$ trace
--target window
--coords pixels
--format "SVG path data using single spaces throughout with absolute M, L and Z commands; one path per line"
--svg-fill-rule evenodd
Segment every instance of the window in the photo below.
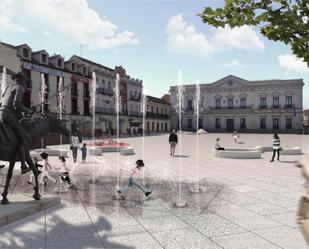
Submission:
M 42 63 L 47 63 L 47 55 L 46 54 L 42 54 L 41 57 Z
M 188 119 L 188 129 L 192 129 L 192 119 Z
M 203 128 L 203 119 L 199 119 L 198 122 L 198 126 L 199 130 L 201 128 Z
M 292 96 L 286 96 L 286 108 L 292 108 Z
M 84 100 L 84 115 L 89 115 L 90 114 L 89 107 L 89 100 Z
M 163 123 L 161 123 L 161 131 L 163 131 Z
M 242 109 L 246 109 L 246 98 L 240 98 L 240 108 Z
M 156 112 L 158 115 L 159 111 L 159 107 L 156 107 Z
M 163 109 L 162 107 L 161 110 L 161 114 L 164 114 Z
M 228 100 L 228 109 L 233 109 L 233 100 L 234 99 L 230 98 Z
M 83 74 L 86 74 L 86 67 L 83 67 Z
M 25 48 L 23 48 L 23 56 L 24 58 L 28 58 L 29 56 L 29 49 Z
M 240 129 L 246 129 L 246 119 L 245 118 L 241 118 L 240 121 Z
M 260 108 L 262 109 L 266 109 L 266 97 L 260 97 Z
M 154 111 L 154 107 L 152 105 L 151 107 L 151 113 L 155 112 Z
M 76 67 L 75 63 L 72 63 L 71 66 L 72 71 L 73 71 L 77 70 L 75 69 Z
M 111 90 L 111 82 L 109 80 L 108 85 L 108 89 Z
M 165 124 L 165 131 L 169 130 L 168 129 L 166 121 Z
M 187 103 L 187 109 L 188 111 L 192 111 L 193 109 L 193 101 L 192 100 L 188 100 Z
M 292 118 L 286 118 L 286 129 L 292 129 Z
M 71 100 L 71 114 L 78 114 L 78 107 L 77 104 L 78 106 L 77 99 L 76 98 L 72 99 Z
M 260 129 L 266 129 L 266 118 L 261 118 L 260 121 Z
M 71 86 L 71 96 L 78 96 L 78 89 L 77 82 L 76 81 L 72 81 Z
M 215 121 L 215 127 L 216 129 L 220 129 L 221 127 L 221 122 L 220 118 L 216 118 Z
M 62 67 L 62 59 L 59 58 L 57 61 L 58 67 Z
M 153 132 L 155 128 L 153 127 L 155 126 L 153 121 L 152 123 L 152 130 Z
M 157 123 L 157 131 L 159 131 L 159 123 Z
M 273 129 L 279 129 L 279 119 L 278 118 L 274 118 L 273 121 Z
M 216 99 L 215 101 L 215 105 L 216 109 L 221 109 L 221 99 Z
M 273 108 L 279 108 L 279 97 L 273 97 Z

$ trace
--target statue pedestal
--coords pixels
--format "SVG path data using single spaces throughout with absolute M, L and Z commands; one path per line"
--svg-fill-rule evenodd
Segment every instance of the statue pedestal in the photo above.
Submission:
M 32 196 L 23 194 L 15 194 L 11 195 L 8 195 L 8 200 L 9 198 L 10 203 L 6 205 L 0 205 L 0 226 L 8 224 L 17 220 L 25 217 L 39 212 L 46 209 L 57 205 L 61 203 L 61 198 L 59 197 L 45 196 L 40 199 L 42 200 L 37 201 L 32 198 Z

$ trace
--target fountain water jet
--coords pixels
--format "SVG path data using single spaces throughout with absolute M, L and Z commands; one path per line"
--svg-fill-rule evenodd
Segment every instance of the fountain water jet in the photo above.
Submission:
M 7 84 L 7 80 L 6 67 L 3 67 L 2 77 L 1 86 L 1 94 L 0 96 L 2 96 L 2 95 L 5 91 Z
M 182 198 L 182 114 L 184 111 L 184 103 L 183 92 L 185 88 L 182 84 L 182 73 L 179 69 L 178 75 L 177 86 L 178 84 L 177 91 L 177 97 L 176 112 L 178 113 L 179 119 L 179 142 L 178 140 L 180 157 L 179 160 L 179 199 L 173 205 L 174 207 L 181 208 L 185 207 L 188 205 Z
M 65 90 L 64 86 L 63 77 L 60 77 L 59 80 L 58 84 L 58 88 L 59 96 L 58 95 L 59 100 L 58 105 L 59 103 L 59 113 L 60 119 L 62 122 L 63 116 L 63 102 L 65 95 Z M 60 141 L 61 151 L 61 155 L 62 157 L 63 143 L 63 138 L 61 133 L 60 135 Z
M 147 98 L 145 89 L 145 85 L 143 85 L 142 92 L 143 90 L 141 105 L 141 112 L 143 116 L 142 121 L 142 158 L 144 161 L 145 157 L 145 126 L 146 114 Z M 143 185 L 145 185 L 144 175 L 144 171 L 142 171 Z
M 43 117 L 44 115 L 45 109 L 44 111 L 45 103 L 45 97 L 47 88 L 45 78 L 43 73 L 41 73 L 41 89 L 40 93 L 41 101 L 41 113 Z M 44 144 L 44 139 L 42 136 L 41 141 L 41 148 L 43 152 Z
M 199 125 L 199 120 L 200 108 L 201 100 L 200 85 L 199 81 L 196 82 L 195 93 L 196 93 L 194 107 L 195 112 L 196 116 L 196 184 L 189 190 L 193 193 L 198 193 L 205 192 L 206 190 L 206 188 L 199 185 L 199 137 L 198 133 Z

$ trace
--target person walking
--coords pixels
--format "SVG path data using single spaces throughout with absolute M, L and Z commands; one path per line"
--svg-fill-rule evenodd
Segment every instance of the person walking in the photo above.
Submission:
M 131 171 L 131 172 L 127 186 L 121 189 L 117 190 L 117 194 L 121 195 L 122 194 L 128 192 L 128 191 L 131 187 L 135 186 L 141 190 L 147 197 L 153 192 L 144 186 L 136 181 L 136 177 L 137 177 L 144 166 L 145 166 L 143 160 L 137 160 L 136 163 L 136 167 L 134 167 Z
M 170 151 L 170 156 L 174 156 L 175 152 L 175 148 L 178 143 L 178 137 L 175 130 L 172 130 L 172 131 L 169 137 Z
M 280 139 L 277 133 L 275 133 L 273 137 L 273 155 L 271 160 L 269 161 L 272 162 L 273 162 L 276 155 L 277 152 L 277 159 L 279 162 L 280 156 L 280 152 L 281 148 L 280 143 Z
M 85 143 L 83 143 L 83 145 L 81 149 L 80 149 L 82 153 L 82 163 L 85 163 L 86 162 L 87 152 L 87 144 Z
M 225 148 L 220 146 L 220 142 L 219 144 L 220 138 L 218 138 L 216 139 L 215 150 L 225 150 Z
M 72 135 L 71 138 L 71 142 L 70 147 L 72 151 L 72 155 L 73 157 L 74 163 L 76 163 L 77 157 L 77 153 L 79 146 L 79 139 L 77 135 L 76 134 L 76 133 Z
M 45 152 L 41 153 L 40 155 L 43 161 L 42 173 L 40 175 L 39 182 L 42 184 L 46 185 L 46 182 L 44 182 L 44 178 L 46 177 L 54 183 L 57 181 L 52 177 L 49 174 L 49 173 L 52 169 L 51 165 L 48 162 L 48 154 Z

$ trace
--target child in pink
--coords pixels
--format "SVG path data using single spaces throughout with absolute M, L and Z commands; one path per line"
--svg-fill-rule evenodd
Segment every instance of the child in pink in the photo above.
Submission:
M 49 175 L 49 171 L 53 169 L 52 168 L 48 162 L 48 154 L 45 152 L 41 153 L 40 155 L 43 161 L 42 174 L 41 172 L 39 182 L 42 183 L 47 184 L 44 181 L 44 177 L 46 177 L 50 180 L 55 183 L 57 181 L 54 178 Z
M 117 190 L 117 194 L 119 194 L 126 193 L 129 189 L 131 187 L 135 186 L 137 187 L 144 192 L 145 195 L 148 196 L 153 192 L 149 190 L 141 184 L 136 181 L 136 178 L 139 174 L 141 170 L 144 166 L 144 164 L 143 160 L 137 160 L 136 163 L 136 167 L 134 167 L 131 171 L 131 172 L 129 180 L 128 185 L 120 190 Z

